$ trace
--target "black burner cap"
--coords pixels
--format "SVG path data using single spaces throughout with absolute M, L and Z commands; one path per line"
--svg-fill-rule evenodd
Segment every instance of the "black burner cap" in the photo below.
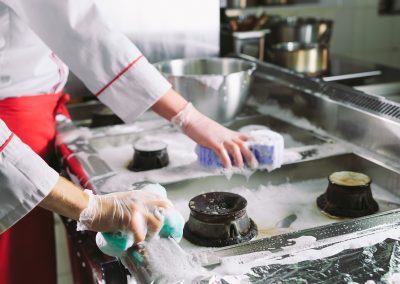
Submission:
M 189 219 L 184 228 L 184 237 L 196 245 L 214 247 L 219 247 L 236 244 L 248 241 L 257 236 L 257 226 L 248 216 L 246 210 L 247 202 L 245 198 L 237 194 L 226 192 L 211 192 L 199 195 L 190 200 L 189 207 L 191 211 Z
M 321 211 L 332 217 L 347 217 L 352 218 L 361 217 L 375 213 L 380 209 L 377 203 L 373 198 L 370 185 L 371 185 L 371 180 L 369 176 L 361 173 L 347 171 L 337 172 L 330 175 L 328 179 L 330 181 L 326 192 L 317 198 L 317 205 Z
M 162 168 L 169 164 L 169 158 L 167 150 L 167 144 L 163 142 L 159 141 L 144 139 L 140 139 L 134 146 L 134 154 L 133 159 L 131 163 L 128 167 L 131 171 L 144 171 Z

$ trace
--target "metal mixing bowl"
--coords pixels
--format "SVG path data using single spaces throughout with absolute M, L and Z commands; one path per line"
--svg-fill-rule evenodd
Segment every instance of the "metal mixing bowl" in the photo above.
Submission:
M 231 58 L 200 58 L 198 59 L 180 59 L 156 63 L 155 65 L 173 86 L 176 91 L 178 92 L 194 105 L 197 109 L 211 118 L 222 123 L 232 121 L 241 109 L 247 98 L 249 91 L 251 80 L 251 75 L 256 68 L 256 64 L 243 60 Z

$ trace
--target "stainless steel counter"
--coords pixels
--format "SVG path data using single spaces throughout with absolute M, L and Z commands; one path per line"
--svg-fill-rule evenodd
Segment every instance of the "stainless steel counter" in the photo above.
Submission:
M 276 131 L 289 134 L 296 143 L 321 147 L 325 145 L 339 145 L 342 151 L 314 157 L 313 159 L 286 165 L 270 173 L 257 172 L 248 178 L 235 174 L 230 180 L 216 173 L 206 174 L 201 177 L 187 175 L 184 179 L 167 185 L 169 196 L 186 215 L 185 203 L 195 194 L 209 190 L 230 190 L 240 187 L 255 190 L 261 186 L 277 186 L 287 183 L 288 179 L 294 184 L 324 178 L 331 172 L 343 169 L 364 172 L 371 176 L 374 184 L 388 191 L 393 199 L 400 197 L 400 145 L 399 141 L 400 125 L 400 106 L 395 102 L 355 90 L 350 87 L 308 78 L 266 63 L 256 61 L 258 65 L 251 98 L 240 116 L 228 126 L 235 129 L 251 124 L 265 125 Z M 249 253 L 270 253 L 267 258 L 260 258 L 267 264 L 272 259 L 284 258 L 311 250 L 327 248 L 334 244 L 345 242 L 346 238 L 358 239 L 383 233 L 393 234 L 396 229 L 399 211 L 395 207 L 386 207 L 387 203 L 380 203 L 382 212 L 368 217 L 345 221 L 326 218 L 310 225 L 294 223 L 293 229 L 285 232 L 277 231 L 278 236 L 272 238 L 273 230 L 259 239 L 246 244 L 208 251 L 206 255 L 209 261 L 219 264 L 225 258 L 235 256 L 244 261 Z M 144 121 L 134 125 L 74 130 L 72 125 L 60 125 L 64 142 L 59 147 L 70 176 L 84 186 L 105 194 L 109 181 L 118 180 L 122 188 L 128 188 L 133 183 L 151 176 L 144 173 L 141 177 L 124 172 L 122 168 L 111 166 L 106 156 L 98 154 L 106 147 L 117 147 L 130 144 L 143 135 L 156 135 L 165 131 L 172 132 L 168 125 Z M 250 281 L 267 281 L 273 277 L 271 267 L 262 263 L 257 267 L 248 267 L 257 277 Z M 360 272 L 354 268 L 345 273 L 364 273 L 366 278 L 353 276 L 353 280 L 379 280 L 382 274 L 366 269 Z M 307 236 L 316 238 L 305 247 L 293 246 L 294 242 L 289 240 Z M 351 263 L 348 252 L 334 260 L 328 258 L 330 267 L 344 262 Z M 396 248 L 391 241 L 384 244 L 378 243 L 372 244 L 372 249 L 379 251 Z M 284 270 L 295 278 L 305 276 L 291 266 L 283 266 Z M 312 199 L 309 203 L 298 206 L 292 205 L 292 209 L 309 206 L 316 217 L 319 213 Z M 184 171 L 188 166 L 166 169 L 168 175 Z M 188 251 L 197 251 L 190 244 L 184 241 L 181 245 Z M 322 269 L 325 262 L 315 263 L 309 259 L 308 263 Z M 271 216 L 276 221 L 291 212 L 282 210 L 283 215 Z M 341 271 L 330 269 L 331 277 L 339 275 Z M 268 197 L 268 190 L 259 195 L 260 199 Z M 233 283 L 231 278 L 224 278 L 225 283 Z M 122 165 L 131 158 L 126 154 L 124 159 Z M 107 278 L 96 273 L 97 280 Z M 360 252 L 355 249 L 354 254 L 363 253 L 363 247 Z M 123 172 L 124 179 L 118 179 Z

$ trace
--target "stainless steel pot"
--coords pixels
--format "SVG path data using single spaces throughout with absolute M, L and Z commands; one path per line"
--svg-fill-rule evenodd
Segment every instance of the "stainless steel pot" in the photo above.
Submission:
M 328 69 L 329 59 L 329 51 L 327 46 L 322 44 L 305 44 L 297 42 L 287 42 L 271 46 L 270 57 L 273 63 L 292 70 L 310 75 L 317 75 L 322 73 Z
M 293 1 L 291 0 L 259 0 L 259 4 L 262 5 L 283 5 L 292 4 Z
M 246 100 L 248 95 L 251 81 L 251 75 L 256 68 L 256 64 L 245 60 L 230 58 L 201 58 L 199 59 L 180 59 L 156 63 L 155 65 L 173 86 L 174 88 L 203 113 L 215 120 L 223 123 L 231 121 L 238 114 Z
M 314 43 L 325 44 L 325 45 L 329 44 L 331 37 L 333 25 L 333 20 L 311 18 L 289 17 L 285 17 L 279 21 L 274 24 L 271 28 L 271 38 L 270 40 L 272 44 L 277 44 L 283 42 L 298 42 L 307 44 Z
M 243 8 L 255 6 L 258 4 L 257 1 L 258 0 L 227 0 L 227 8 Z

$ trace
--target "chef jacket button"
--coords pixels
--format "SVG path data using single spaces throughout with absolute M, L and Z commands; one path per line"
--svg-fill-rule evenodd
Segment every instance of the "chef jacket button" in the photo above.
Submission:
M 5 85 L 9 85 L 11 82 L 11 76 L 7 75 L 2 75 L 4 76 L 0 76 L 0 84 Z
M 0 37 L 0 50 L 4 48 L 6 44 L 6 41 L 4 37 Z

